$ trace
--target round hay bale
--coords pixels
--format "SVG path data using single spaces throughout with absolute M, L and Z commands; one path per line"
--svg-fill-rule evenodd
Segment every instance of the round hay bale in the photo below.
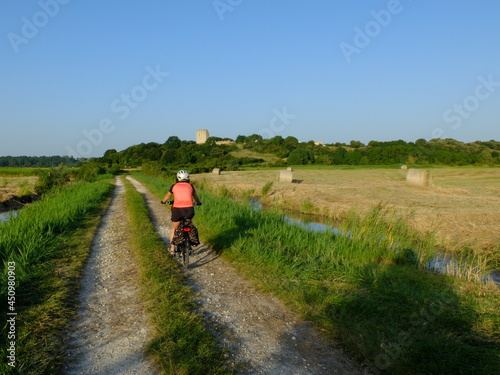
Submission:
M 431 174 L 429 170 L 419 169 L 414 169 L 412 168 L 408 170 L 408 173 L 406 178 L 406 182 L 411 185 L 416 186 L 430 186 L 431 184 Z
M 213 174 L 220 175 L 221 173 L 220 168 L 214 168 L 212 172 Z
M 402 165 L 401 168 L 403 170 L 407 170 L 407 166 L 406 165 Z
M 285 182 L 292 183 L 293 179 L 293 176 L 292 171 L 286 170 L 281 170 L 279 171 L 278 180 L 280 182 Z
M 287 167 L 288 172 L 289 171 L 293 171 L 293 168 L 291 167 Z

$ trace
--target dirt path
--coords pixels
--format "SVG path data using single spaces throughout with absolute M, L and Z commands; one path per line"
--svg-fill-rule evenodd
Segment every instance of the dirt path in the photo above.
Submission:
M 307 322 L 301 320 L 274 297 L 258 292 L 249 282 L 238 275 L 234 269 L 205 246 L 201 245 L 196 250 L 188 273 L 190 286 L 197 292 L 197 301 L 200 311 L 209 322 L 210 328 L 220 341 L 230 352 L 229 365 L 238 365 L 238 374 L 302 374 L 367 374 L 347 358 L 341 350 L 334 348 Z M 144 196 L 149 207 L 158 232 L 164 241 L 168 243 L 170 228 L 168 210 L 136 180 L 128 178 Z
M 144 355 L 145 346 L 150 332 L 143 306 L 140 299 L 137 280 L 138 272 L 134 257 L 128 247 L 128 225 L 124 194 L 124 186 L 120 179 L 116 179 L 115 194 L 100 226 L 84 271 L 80 296 L 81 302 L 77 317 L 73 323 L 68 346 L 68 355 L 65 367 L 65 374 L 72 375 L 80 374 L 91 375 L 138 374 L 142 375 L 158 373 Z

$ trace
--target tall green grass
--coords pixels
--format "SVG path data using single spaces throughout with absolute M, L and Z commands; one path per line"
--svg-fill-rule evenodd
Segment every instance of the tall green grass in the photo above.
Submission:
M 500 298 L 494 286 L 489 287 L 466 280 L 430 273 L 425 268 L 426 261 L 432 253 L 433 239 L 413 232 L 400 220 L 387 221 L 380 208 L 376 208 L 364 218 L 353 213 L 343 224 L 344 230 L 342 235 L 309 231 L 299 226 L 290 224 L 279 215 L 269 212 L 258 212 L 226 198 L 218 198 L 203 193 L 204 208 L 197 213 L 196 222 L 205 240 L 234 262 L 241 270 L 261 284 L 264 288 L 280 297 L 307 319 L 311 320 L 371 368 L 394 374 L 490 374 L 498 368 L 499 340 L 498 330 Z M 474 290 L 473 297 L 460 290 Z
M 156 360 L 162 370 L 169 374 L 225 374 L 223 351 L 218 348 L 216 340 L 209 334 L 203 324 L 202 318 L 195 313 L 194 294 L 192 290 L 183 283 L 185 277 L 178 265 L 168 254 L 165 245 L 158 236 L 154 227 L 150 220 L 148 209 L 141 194 L 133 188 L 130 182 L 126 181 L 126 197 L 130 222 L 132 249 L 136 255 L 141 272 L 141 285 L 155 331 L 155 336 L 153 340 L 148 346 L 148 351 Z
M 17 217 L 4 224 L 0 224 L 0 251 L 3 279 L 7 280 L 7 264 L 14 261 L 16 282 L 15 291 L 16 332 L 16 368 L 9 367 L 6 360 L 6 342 L 0 347 L 0 352 L 3 359 L 0 364 L 0 374 L 56 374 L 63 360 L 61 333 L 67 328 L 70 317 L 74 314 L 76 290 L 79 286 L 79 276 L 89 252 L 101 215 L 110 196 L 113 186 L 109 180 L 91 184 L 81 183 L 55 191 L 22 210 Z M 2 303 L 0 310 L 4 317 L 8 306 L 6 302 L 7 288 L 1 288 Z M 4 322 L 1 327 L 1 337 L 5 339 L 7 327 Z
M 66 188 L 57 190 L 48 195 L 41 201 L 36 202 L 22 210 L 18 216 L 0 225 L 0 257 L 2 261 L 3 272 L 5 276 L 7 262 L 16 262 L 17 279 L 21 283 L 29 279 L 31 269 L 41 262 L 49 257 L 57 246 L 57 239 L 68 231 L 76 228 L 82 217 L 93 210 L 101 203 L 103 198 L 109 194 L 111 185 L 107 181 L 93 184 L 80 183 L 72 185 Z
M 499 369 L 500 317 L 500 294 L 496 286 L 426 271 L 425 263 L 433 253 L 433 238 L 410 230 L 403 220 L 387 219 L 387 213 L 377 206 L 369 215 L 363 216 L 353 213 L 342 225 L 342 235 L 326 232 L 314 232 L 290 223 L 279 214 L 254 210 L 227 197 L 218 197 L 205 193 L 200 193 L 203 205 L 196 213 L 195 220 L 203 240 L 217 250 L 264 289 L 276 295 L 306 319 L 314 321 L 317 326 L 373 371 L 392 374 L 493 374 Z M 142 179 L 156 192 L 164 191 L 168 184 L 156 179 Z

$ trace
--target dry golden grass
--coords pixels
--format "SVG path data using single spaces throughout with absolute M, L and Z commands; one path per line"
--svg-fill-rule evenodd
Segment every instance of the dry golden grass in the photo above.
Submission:
M 297 210 L 307 210 L 341 220 L 351 209 L 363 213 L 380 204 L 388 208 L 394 208 L 398 214 L 404 215 L 415 228 L 422 231 L 435 231 L 444 246 L 450 249 L 468 246 L 475 250 L 479 250 L 498 257 L 500 240 L 500 168 L 443 168 L 431 169 L 432 179 L 432 187 L 416 187 L 406 184 L 406 171 L 395 169 L 340 170 L 330 169 L 299 169 L 293 171 L 293 178 L 301 182 L 292 184 L 277 182 L 278 170 L 224 172 L 219 176 L 207 173 L 193 176 L 193 181 L 205 181 L 211 185 L 224 186 L 239 194 L 252 191 L 257 197 L 266 183 L 273 180 L 273 187 L 265 200 L 270 203 Z
M 24 177 L 0 177 L 0 203 L 16 196 L 21 196 L 30 194 L 34 192 L 34 187 L 38 177 L 34 176 L 28 176 Z

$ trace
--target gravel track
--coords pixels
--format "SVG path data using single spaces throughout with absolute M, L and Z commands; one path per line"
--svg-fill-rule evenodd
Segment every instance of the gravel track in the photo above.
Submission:
M 250 375 L 257 374 L 315 375 L 330 374 L 360 375 L 366 373 L 339 349 L 335 348 L 316 331 L 310 322 L 304 321 L 290 311 L 275 297 L 260 292 L 247 280 L 243 278 L 226 262 L 206 246 L 200 245 L 195 251 L 190 268 L 187 272 L 188 283 L 196 292 L 196 300 L 200 314 L 204 316 L 208 328 L 229 352 L 227 365 L 238 374 Z M 99 228 L 82 278 L 78 314 L 72 323 L 67 346 L 67 356 L 64 373 L 68 375 L 89 374 L 158 374 L 159 372 L 143 353 L 151 332 L 137 283 L 138 272 L 134 256 L 128 247 L 129 235 L 123 183 L 117 178 L 114 196 Z M 170 229 L 169 211 L 141 184 L 132 178 L 127 177 L 144 197 L 150 210 L 153 221 L 159 234 L 168 247 Z
M 197 303 L 199 307 L 199 313 L 203 315 L 208 323 L 208 328 L 215 334 L 222 346 L 229 349 L 228 366 L 235 368 L 237 374 L 299 374 L 303 375 L 342 374 L 367 374 L 339 349 L 335 348 L 314 329 L 311 323 L 302 320 L 290 311 L 278 300 L 272 296 L 259 292 L 250 282 L 243 278 L 225 261 L 204 245 L 200 245 L 195 251 L 190 267 L 187 271 L 188 283 L 197 293 Z M 127 177 L 146 200 L 159 235 L 168 247 L 170 228 L 169 211 L 142 184 L 130 177 Z
M 117 177 L 114 196 L 98 230 L 90 255 L 85 267 L 80 290 L 80 304 L 77 317 L 72 323 L 69 339 L 64 373 L 68 375 L 98 375 L 139 374 L 143 375 L 159 373 L 144 355 L 145 347 L 151 332 L 140 296 L 140 292 L 137 281 L 138 271 L 134 257 L 129 248 L 128 223 L 125 203 L 123 182 Z

